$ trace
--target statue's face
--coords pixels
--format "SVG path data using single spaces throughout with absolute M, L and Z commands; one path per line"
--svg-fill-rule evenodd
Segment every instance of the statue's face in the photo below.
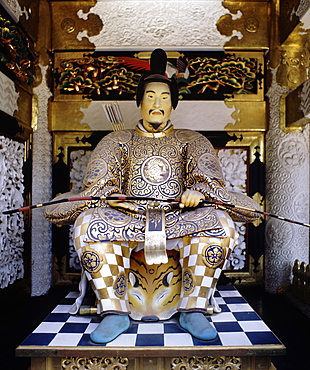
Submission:
M 146 85 L 142 101 L 140 107 L 143 120 L 143 125 L 145 129 L 149 132 L 158 132 L 162 131 L 165 127 L 170 117 L 172 109 L 171 95 L 169 86 L 165 83 L 159 82 L 151 82 Z

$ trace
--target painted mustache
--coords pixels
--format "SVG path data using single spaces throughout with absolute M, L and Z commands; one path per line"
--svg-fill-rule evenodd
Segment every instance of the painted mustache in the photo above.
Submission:
M 164 110 L 160 109 L 150 109 L 149 112 L 149 114 L 152 114 L 153 112 L 157 113 L 155 112 L 160 113 L 163 115 L 164 115 Z
M 164 110 L 158 109 L 151 109 L 149 110 L 149 114 L 150 116 L 153 112 L 158 113 L 162 113 L 160 114 L 164 115 Z M 159 126 L 160 126 L 162 122 L 158 123 L 154 122 L 150 122 L 150 123 L 155 130 L 157 130 Z

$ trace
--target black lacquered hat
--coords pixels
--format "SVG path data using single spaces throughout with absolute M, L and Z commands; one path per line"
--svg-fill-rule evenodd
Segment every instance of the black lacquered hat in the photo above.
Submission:
M 167 60 L 167 56 L 165 51 L 161 49 L 156 49 L 151 53 L 150 64 L 150 71 L 145 72 L 141 77 L 138 84 L 136 92 L 136 103 L 138 107 L 139 107 L 142 100 L 146 84 L 152 82 L 162 82 L 167 84 L 170 88 L 172 105 L 175 110 L 178 103 L 178 87 L 177 82 L 174 76 L 172 78 L 168 78 L 165 73 L 166 69 Z

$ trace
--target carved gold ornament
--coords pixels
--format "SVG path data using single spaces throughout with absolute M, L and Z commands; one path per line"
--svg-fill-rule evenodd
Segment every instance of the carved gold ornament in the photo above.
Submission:
M 76 26 L 75 25 L 75 21 L 71 18 L 65 18 L 61 23 L 61 27 L 66 33 L 70 33 L 74 32 Z
M 148 61 L 139 59 L 139 53 L 133 57 L 126 54 L 122 56 L 114 54 L 97 52 L 90 54 L 78 54 L 74 57 L 70 57 L 70 53 L 66 59 L 63 54 L 57 54 L 55 59 L 54 76 L 56 88 L 55 93 L 56 97 L 82 96 L 92 100 L 115 99 L 134 99 L 137 85 L 142 73 L 149 68 Z M 185 53 L 178 56 L 174 55 L 168 62 L 172 70 L 171 74 L 175 75 L 179 86 L 179 93 L 182 99 L 194 99 L 197 95 L 197 99 L 208 99 L 215 95 L 222 94 L 226 96 L 242 96 L 257 95 L 262 88 L 263 70 L 260 58 L 249 54 L 245 55 L 239 52 L 216 56 L 204 53 L 193 56 Z M 75 32 L 75 24 L 73 19 L 67 18 L 62 21 L 62 29 L 68 34 Z M 252 19 L 247 26 L 249 32 L 255 32 L 256 22 Z
M 228 88 L 231 88 L 234 94 L 242 94 L 247 93 L 253 89 L 253 83 L 256 77 L 256 61 L 254 60 L 238 57 L 237 58 L 233 55 L 227 55 L 224 59 L 220 60 L 207 57 L 199 57 L 189 60 L 188 65 L 189 69 L 193 71 L 192 81 L 179 92 L 184 93 L 191 93 L 191 89 L 195 87 L 199 87 L 198 94 L 202 94 L 208 89 L 213 90 L 216 94 L 221 86 Z
M 278 69 L 276 75 L 277 83 L 283 87 L 293 90 L 295 89 L 303 83 L 309 78 L 309 57 L 308 34 L 299 24 L 282 45 L 278 47 L 279 59 Z
M 127 370 L 129 362 L 127 358 L 123 357 L 67 357 L 62 359 L 61 366 L 61 370 L 116 370 L 114 369 L 123 370 Z
M 269 45 L 269 35 L 268 37 L 269 28 L 268 21 L 270 18 L 269 12 L 270 12 L 269 2 L 245 1 L 223 1 L 222 4 L 229 12 L 221 17 L 217 22 L 217 28 L 222 35 L 229 36 L 238 33 L 240 37 L 232 37 L 225 45 L 225 49 L 227 50 L 231 48 L 246 49 L 266 49 Z
M 8 69 L 12 71 L 18 80 L 25 82 L 30 85 L 34 79 L 34 67 L 37 62 L 37 57 L 31 50 L 29 46 L 31 44 L 29 39 L 17 28 L 13 22 L 0 14 L 0 43 L 1 47 L 0 54 L 0 63 L 3 63 Z
M 232 356 L 222 356 L 214 357 L 210 356 L 200 357 L 193 356 L 191 357 L 185 357 L 173 358 L 171 362 L 171 369 L 174 370 L 218 370 L 240 370 L 242 365 L 241 358 L 236 357 Z
M 257 31 L 259 27 L 259 22 L 256 18 L 252 17 L 246 19 L 245 24 L 245 28 L 248 32 L 253 33 L 257 32 Z

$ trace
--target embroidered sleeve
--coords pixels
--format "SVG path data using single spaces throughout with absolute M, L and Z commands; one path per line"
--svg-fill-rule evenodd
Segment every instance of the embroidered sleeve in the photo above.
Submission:
M 102 139 L 93 152 L 89 161 L 84 179 L 84 184 L 85 188 L 82 193 L 83 195 L 98 196 L 107 196 L 113 193 L 119 193 L 121 189 L 122 168 L 121 170 L 122 152 L 121 145 L 115 140 L 111 140 L 110 135 L 108 135 Z
M 84 190 L 79 193 L 75 193 L 71 192 L 59 195 L 53 200 L 61 200 L 65 198 L 91 196 L 105 197 L 115 193 L 121 193 L 122 169 L 122 163 L 125 149 L 126 152 L 126 147 L 125 142 L 129 140 L 131 135 L 129 131 L 122 131 L 124 132 L 112 133 L 102 139 L 93 152 L 87 167 L 84 182 Z M 45 208 L 45 218 L 50 221 L 58 225 L 66 225 L 73 224 L 78 216 L 86 209 L 94 207 L 106 207 L 105 200 L 99 201 L 88 200 L 86 201 L 78 201 L 66 202 L 52 205 Z
M 189 142 L 187 152 L 187 188 L 190 189 L 199 191 L 205 195 L 206 199 L 212 199 L 224 202 L 230 201 L 229 193 L 226 190 L 221 167 L 213 146 L 207 138 L 196 132 L 196 136 Z
M 232 208 L 226 207 L 225 210 L 230 214 L 234 221 L 245 222 L 254 221 L 260 216 L 255 212 L 237 208 L 238 206 L 245 207 L 252 209 L 259 209 L 257 203 L 248 196 L 227 191 L 220 164 L 214 149 L 212 145 L 207 138 L 197 133 L 197 137 L 189 143 L 187 154 L 188 158 L 187 179 L 187 188 L 190 189 L 199 191 L 204 195 L 207 200 L 212 200 L 236 205 L 236 208 Z

